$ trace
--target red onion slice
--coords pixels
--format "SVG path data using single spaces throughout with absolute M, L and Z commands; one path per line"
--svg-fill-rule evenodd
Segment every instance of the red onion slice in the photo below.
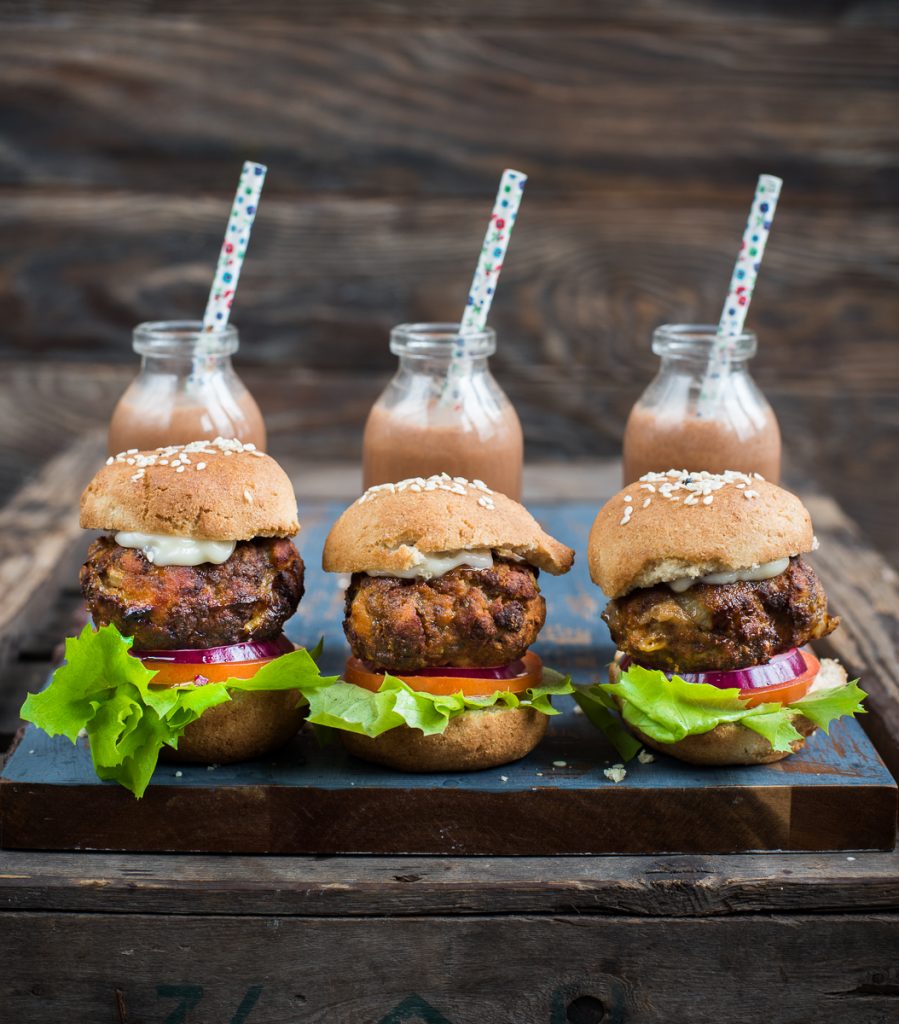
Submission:
M 128 653 L 142 660 L 163 661 L 178 664 L 217 664 L 272 659 L 294 650 L 294 645 L 281 633 L 277 638 L 202 649 L 183 649 L 154 651 L 132 650 Z
M 463 667 L 453 666 L 429 667 L 414 671 L 405 671 L 398 673 L 402 678 L 416 676 L 445 677 L 461 677 L 475 679 L 486 679 L 505 680 L 514 679 L 526 674 L 527 670 L 523 661 L 518 660 L 505 665 L 485 667 Z M 366 668 L 372 672 L 379 673 L 384 671 L 366 664 Z
M 723 689 L 738 689 L 742 691 L 754 691 L 784 684 L 801 676 L 807 672 L 807 665 L 799 649 L 793 648 L 776 656 L 766 663 L 728 671 L 712 671 L 703 673 L 669 672 L 664 673 L 669 679 L 675 675 L 687 682 L 704 683 Z M 628 656 L 620 662 L 623 671 L 631 664 L 641 664 Z

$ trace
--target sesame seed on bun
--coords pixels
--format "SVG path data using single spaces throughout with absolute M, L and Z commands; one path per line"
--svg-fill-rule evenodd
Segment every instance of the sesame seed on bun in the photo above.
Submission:
M 528 511 L 517 502 L 488 488 L 484 483 L 444 474 L 426 478 L 414 478 L 370 488 L 338 518 L 325 543 L 322 563 L 325 571 L 347 573 L 378 571 L 388 573 L 414 569 L 426 555 L 486 548 L 519 558 L 555 576 L 569 571 L 575 552 L 545 533 Z
M 81 498 L 80 523 L 83 528 L 107 531 L 135 531 L 208 540 L 249 540 L 255 537 L 291 537 L 299 531 L 296 499 L 289 477 L 274 459 L 246 443 L 220 437 L 146 451 L 130 450 L 110 457 L 86 488 Z
M 599 511 L 589 536 L 588 557 L 591 578 L 611 600 L 633 591 L 682 578 L 744 569 L 813 550 L 814 538 L 809 514 L 798 497 L 758 476 L 729 471 L 722 474 L 670 470 L 666 473 L 649 473 L 614 496 Z

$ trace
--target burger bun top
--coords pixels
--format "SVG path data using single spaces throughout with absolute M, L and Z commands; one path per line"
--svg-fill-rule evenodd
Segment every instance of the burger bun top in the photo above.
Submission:
M 274 459 L 250 445 L 222 437 L 143 451 L 132 450 L 110 457 L 81 494 L 80 523 L 83 528 L 110 532 L 131 531 L 208 540 L 248 540 L 254 537 L 290 537 L 299 531 L 296 499 L 290 479 Z
M 413 570 L 425 555 L 489 548 L 501 556 L 518 558 L 556 576 L 569 571 L 575 552 L 546 533 L 522 505 L 478 481 L 444 475 L 413 479 L 371 487 L 338 518 L 325 543 L 322 565 L 326 571 L 346 573 L 377 571 L 387 573 Z
M 634 590 L 683 578 L 744 569 L 812 550 L 814 541 L 810 515 L 797 496 L 757 476 L 729 471 L 723 474 L 669 470 L 668 474 L 650 473 L 621 490 L 600 509 L 589 534 L 588 557 L 591 578 L 611 600 Z

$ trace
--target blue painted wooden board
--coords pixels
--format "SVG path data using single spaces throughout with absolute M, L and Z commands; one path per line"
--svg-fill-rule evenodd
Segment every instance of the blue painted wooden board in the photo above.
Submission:
M 0 777 L 0 845 L 20 848 L 325 853 L 563 854 L 891 849 L 895 841 L 897 787 L 864 732 L 854 720 L 835 725 L 830 738 L 818 731 L 799 754 L 771 766 L 724 769 L 698 768 L 659 755 L 653 764 L 630 763 L 622 783 L 609 782 L 602 771 L 618 760 L 614 752 L 566 697 L 542 745 L 519 763 L 483 772 L 453 775 L 411 775 L 378 768 L 347 756 L 338 742 L 324 748 L 305 733 L 271 759 L 233 766 L 161 765 L 143 801 L 94 776 L 85 740 L 75 746 L 29 727 Z M 540 577 L 549 617 L 538 648 L 545 661 L 584 683 L 602 677 L 614 650 L 600 614 L 605 600 L 591 583 L 582 557 L 567 578 Z M 341 630 L 344 580 L 320 572 L 319 561 L 323 539 L 340 506 L 305 508 L 299 544 L 307 564 L 307 594 L 287 632 L 295 642 L 309 644 L 326 637 L 325 671 L 338 672 L 346 653 Z M 579 505 L 535 507 L 535 513 L 549 531 L 583 553 L 594 509 Z

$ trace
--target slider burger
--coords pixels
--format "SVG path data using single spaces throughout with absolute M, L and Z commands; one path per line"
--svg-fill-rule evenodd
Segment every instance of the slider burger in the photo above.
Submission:
M 162 750 L 183 761 L 233 762 L 263 755 L 294 735 L 302 723 L 300 684 L 319 675 L 311 655 L 287 641 L 281 627 L 295 611 L 304 591 L 304 564 L 290 538 L 298 531 L 296 499 L 289 478 L 272 458 L 234 440 L 216 439 L 140 452 L 133 450 L 111 457 L 90 483 L 81 498 L 80 526 L 105 533 L 92 543 L 80 574 L 81 589 L 94 624 L 66 642 L 66 659 L 44 691 L 28 696 L 21 715 L 52 735 L 63 734 L 73 742 L 86 729 L 96 773 L 103 779 L 115 779 L 141 797 Z
M 344 630 L 352 652 L 341 681 L 303 691 L 309 702 L 309 722 L 337 728 L 348 751 L 364 759 L 411 771 L 453 771 L 482 769 L 515 761 L 530 752 L 545 734 L 548 715 L 555 714 L 550 695 L 573 692 L 569 679 L 543 668 L 540 658 L 529 650 L 545 621 L 545 603 L 537 582 L 540 569 L 556 575 L 569 571 L 574 552 L 545 533 L 523 506 L 479 482 L 441 475 L 381 485 L 367 490 L 337 521 L 324 544 L 323 565 L 326 571 L 352 574 L 345 600 Z
M 818 725 L 826 731 L 832 719 L 861 712 L 864 694 L 835 660 L 819 659 L 804 645 L 833 631 L 840 621 L 828 613 L 826 596 L 814 571 L 801 557 L 816 546 L 809 514 L 797 497 L 757 476 L 728 471 L 719 475 L 674 471 L 648 474 L 616 495 L 600 511 L 590 532 L 588 558 L 592 579 L 611 600 L 603 614 L 619 652 L 610 670 L 610 682 L 581 691 L 577 698 L 594 723 L 605 729 L 623 756 L 633 756 L 641 743 L 691 763 L 719 765 L 770 763 L 799 750 Z M 623 731 L 610 710 L 616 710 L 640 744 Z

